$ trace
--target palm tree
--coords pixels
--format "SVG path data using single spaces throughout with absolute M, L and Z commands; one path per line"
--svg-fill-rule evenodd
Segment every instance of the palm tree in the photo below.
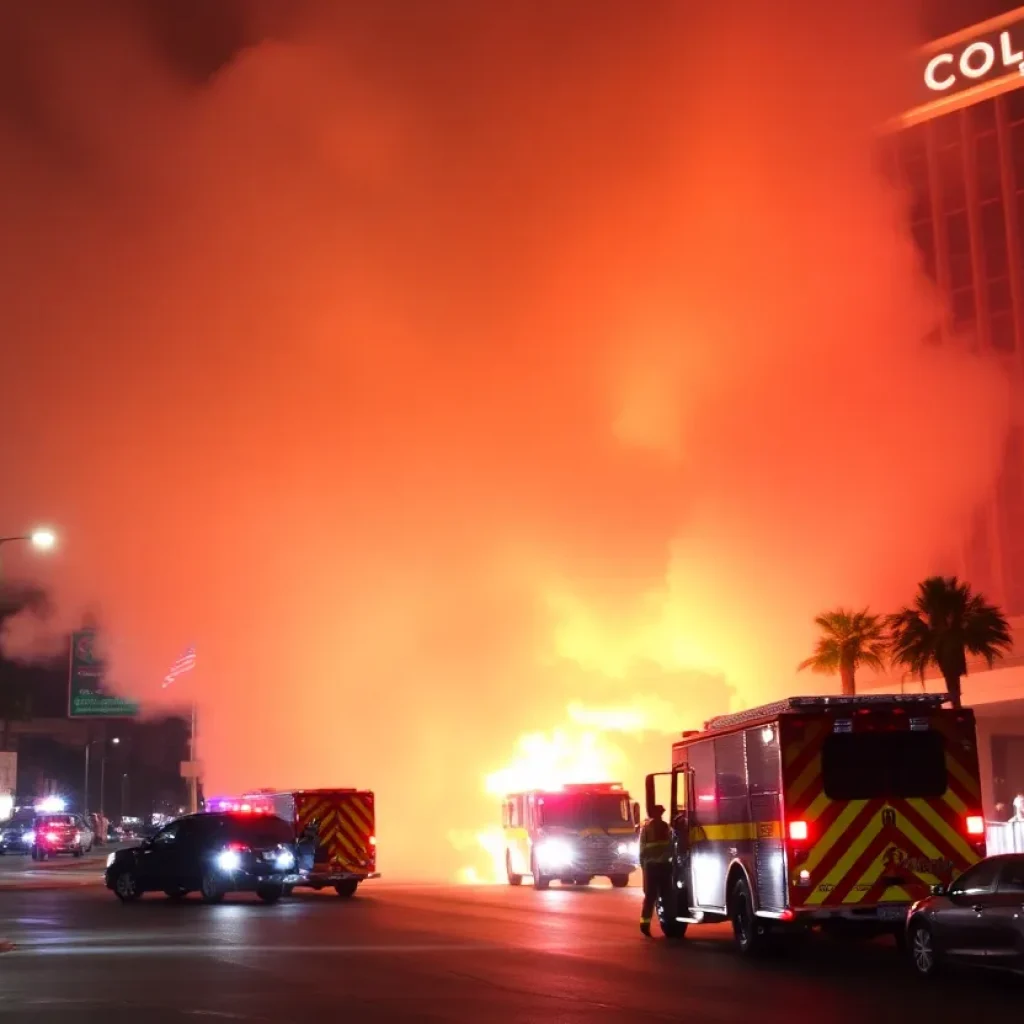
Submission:
M 943 676 L 953 707 L 961 707 L 961 679 L 967 674 L 966 653 L 985 658 L 990 669 L 996 659 L 1004 656 L 1012 647 L 1012 636 L 1008 622 L 1001 610 L 956 577 L 932 576 L 920 583 L 913 607 L 906 607 L 887 619 L 891 634 L 891 656 L 894 661 L 917 673 L 923 682 L 926 669 L 931 664 L 935 665 Z
M 870 614 L 866 607 L 862 612 L 840 608 L 819 615 L 813 620 L 822 633 L 816 644 L 814 654 L 799 664 L 798 670 L 809 669 L 814 672 L 824 674 L 840 674 L 843 695 L 856 695 L 856 671 L 861 664 L 881 671 L 887 652 L 887 631 L 880 616 Z

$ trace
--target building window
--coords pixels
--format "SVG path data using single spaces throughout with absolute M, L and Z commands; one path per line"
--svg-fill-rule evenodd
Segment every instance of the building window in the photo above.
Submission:
M 969 330 L 975 326 L 976 318 L 976 310 L 974 290 L 970 287 L 952 292 L 952 310 L 954 330 L 958 332 Z
M 1016 346 L 1016 340 L 1014 319 L 1012 313 L 991 314 L 990 321 L 990 332 L 992 345 L 997 351 L 1012 352 Z
M 994 131 L 996 122 L 996 112 L 994 99 L 989 99 L 974 104 L 967 108 L 968 116 L 968 121 L 972 134 L 978 135 L 990 131 Z
M 1001 178 L 997 136 L 993 133 L 988 133 L 976 139 L 975 144 L 975 162 L 978 194 L 978 198 L 981 202 L 1001 198 Z
M 986 202 L 981 208 L 981 224 L 982 244 L 985 262 L 985 273 L 990 277 L 1000 277 L 1009 273 L 1006 226 L 1002 201 Z
M 1002 98 L 1005 106 L 1008 121 L 1013 124 L 1024 122 L 1024 89 L 1015 89 L 1005 94 Z
M 1013 124 L 1010 130 L 1010 155 L 1014 173 L 1015 184 L 1018 190 L 1024 188 L 1024 123 Z

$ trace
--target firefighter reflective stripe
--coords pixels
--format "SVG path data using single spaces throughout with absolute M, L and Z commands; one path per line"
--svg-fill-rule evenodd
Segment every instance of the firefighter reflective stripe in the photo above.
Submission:
M 667 823 L 659 819 L 654 819 L 646 823 L 641 830 L 639 841 L 639 859 L 641 864 L 660 863 L 669 861 L 671 856 L 670 845 L 671 831 Z

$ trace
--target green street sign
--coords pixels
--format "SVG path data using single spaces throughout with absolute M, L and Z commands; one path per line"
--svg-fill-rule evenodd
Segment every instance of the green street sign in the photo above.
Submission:
M 136 717 L 139 713 L 139 706 L 116 695 L 107 693 L 104 688 L 104 665 L 96 651 L 96 635 L 94 630 L 85 630 L 72 633 L 69 672 L 69 718 L 115 718 Z

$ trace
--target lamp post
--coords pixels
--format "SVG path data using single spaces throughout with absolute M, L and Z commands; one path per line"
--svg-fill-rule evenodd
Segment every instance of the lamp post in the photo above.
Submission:
M 128 799 L 129 783 L 129 773 L 123 772 L 121 779 L 121 814 L 122 824 L 126 816 Z
M 29 542 L 32 546 L 39 550 L 51 550 L 56 544 L 56 535 L 52 530 L 45 528 L 38 528 L 27 534 L 0 537 L 0 545 L 17 541 Z
M 94 744 L 106 742 L 105 738 L 86 740 L 85 746 L 84 767 L 85 767 L 82 814 L 88 814 L 88 798 L 90 774 L 90 758 L 91 748 Z M 103 792 L 106 756 L 106 747 L 101 757 L 101 766 L 99 810 L 102 815 L 103 810 L 104 796 Z M 120 744 L 120 739 L 116 737 L 110 741 L 114 744 Z
M 105 799 L 105 767 L 107 756 L 107 748 L 105 743 L 101 759 L 100 784 L 99 807 L 99 813 L 101 817 L 105 817 L 104 811 Z M 111 744 L 116 745 L 120 744 L 120 740 L 117 736 L 110 740 Z

